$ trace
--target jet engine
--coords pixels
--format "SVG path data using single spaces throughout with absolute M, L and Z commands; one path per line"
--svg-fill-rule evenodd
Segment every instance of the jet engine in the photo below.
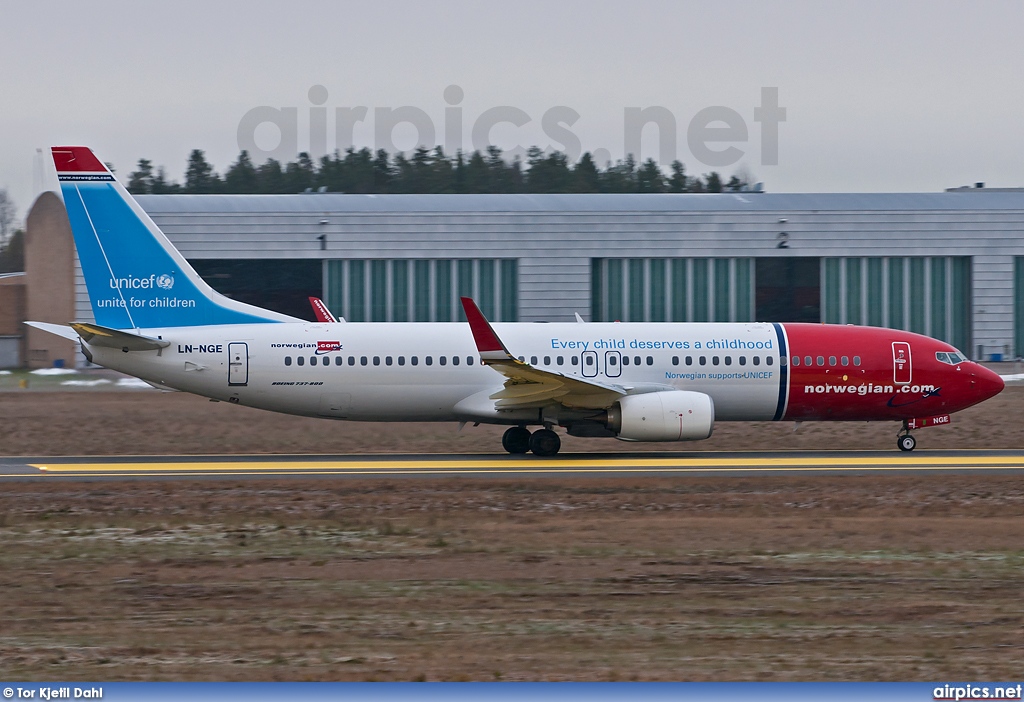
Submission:
M 714 406 L 710 395 L 689 391 L 664 391 L 625 396 L 607 411 L 606 426 L 620 439 L 630 441 L 684 441 L 705 439 L 711 436 L 714 423 Z

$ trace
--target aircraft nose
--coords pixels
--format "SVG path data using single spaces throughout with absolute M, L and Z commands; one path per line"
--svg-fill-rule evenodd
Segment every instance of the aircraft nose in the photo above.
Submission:
M 972 384 L 975 388 L 976 392 L 980 395 L 980 401 L 990 398 L 1000 393 L 1004 389 L 1005 384 L 1002 378 L 996 373 L 988 369 L 978 365 L 972 374 Z

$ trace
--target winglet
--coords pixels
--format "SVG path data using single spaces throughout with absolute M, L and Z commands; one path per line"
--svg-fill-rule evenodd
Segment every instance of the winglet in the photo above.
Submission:
M 318 322 L 325 323 L 337 323 L 338 321 L 330 311 L 324 302 L 319 297 L 309 296 L 309 301 L 312 306 Z
M 498 361 L 514 360 L 514 357 L 510 354 L 476 304 L 471 297 L 460 297 L 472 333 L 483 363 Z

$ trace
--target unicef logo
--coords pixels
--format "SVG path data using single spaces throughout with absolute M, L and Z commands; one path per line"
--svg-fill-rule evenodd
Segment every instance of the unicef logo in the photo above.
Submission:
M 156 285 L 160 288 L 166 290 L 170 290 L 174 285 L 174 279 L 172 275 L 168 274 L 164 274 L 156 277 Z

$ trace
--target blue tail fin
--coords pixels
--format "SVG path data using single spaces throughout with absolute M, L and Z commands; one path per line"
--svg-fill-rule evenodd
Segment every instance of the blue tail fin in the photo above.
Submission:
M 97 324 L 115 329 L 130 329 L 250 323 L 297 322 L 302 320 L 228 299 L 215 291 L 203 281 L 138 204 L 87 147 L 53 147 L 52 152 L 62 193 Z

